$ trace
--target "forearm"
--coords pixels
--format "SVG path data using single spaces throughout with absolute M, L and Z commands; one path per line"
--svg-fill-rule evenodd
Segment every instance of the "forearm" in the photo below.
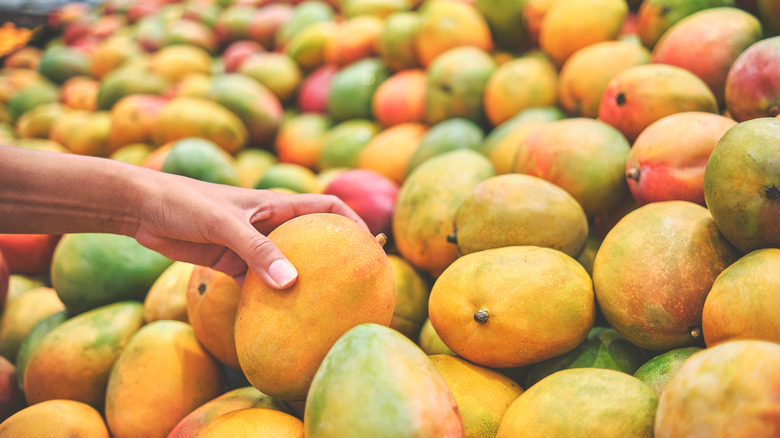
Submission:
M 0 145 L 0 233 L 47 234 L 59 234 L 79 232 L 101 232 L 134 235 L 139 225 L 138 211 L 143 198 L 148 192 L 154 172 L 135 166 L 111 160 L 67 154 L 61 154 L 27 150 Z

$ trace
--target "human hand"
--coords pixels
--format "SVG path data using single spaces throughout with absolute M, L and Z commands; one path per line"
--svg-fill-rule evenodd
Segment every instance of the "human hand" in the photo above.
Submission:
M 172 259 L 210 267 L 230 275 L 241 285 L 248 269 L 252 269 L 263 282 L 274 288 L 283 289 L 293 285 L 298 273 L 277 247 L 265 236 L 279 225 L 294 217 L 310 213 L 325 212 L 340 214 L 353 219 L 364 228 L 369 229 L 362 219 L 336 196 L 317 194 L 285 194 L 267 190 L 257 190 L 213 184 L 168 174 L 157 182 L 152 195 L 144 198 L 139 216 L 140 222 L 135 237 L 139 243 Z

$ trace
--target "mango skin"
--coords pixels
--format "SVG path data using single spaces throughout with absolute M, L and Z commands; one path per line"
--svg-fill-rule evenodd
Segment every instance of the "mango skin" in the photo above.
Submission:
M 780 85 L 776 79 L 780 71 L 780 36 L 776 36 L 757 41 L 742 52 L 730 69 L 726 78 L 725 99 L 727 109 L 734 119 L 741 122 L 756 118 L 769 117 L 777 117 L 780 113 Z
M 382 247 L 370 233 L 345 216 L 328 213 L 312 213 L 289 220 L 269 233 L 268 238 L 274 242 L 298 271 L 298 278 L 292 286 L 284 290 L 273 289 L 261 282 L 254 270 L 248 272 L 242 288 L 235 319 L 234 333 L 239 365 L 251 384 L 269 396 L 287 401 L 304 400 L 314 375 L 328 351 L 340 336 L 356 325 L 368 322 L 389 326 L 393 315 L 395 291 L 394 276 L 390 262 Z
M 46 400 L 59 399 L 69 399 L 84 402 L 97 409 L 102 409 L 109 375 L 112 367 L 133 334 L 144 324 L 142 303 L 135 301 L 124 301 L 99 307 L 66 320 L 46 334 L 35 349 L 27 362 L 24 379 L 26 399 L 30 405 Z
M 777 145 L 780 140 L 780 118 L 761 117 L 740 123 L 729 129 L 719 141 L 708 160 L 704 175 L 704 192 L 706 204 L 721 233 L 744 254 L 760 248 L 780 246 L 780 167 L 777 162 Z
M 648 384 L 660 396 L 668 382 L 677 371 L 685 360 L 695 353 L 704 349 L 700 347 L 680 347 L 682 348 L 673 349 L 654 357 L 646 362 L 635 371 L 634 376 Z
M 563 252 L 549 248 L 527 245 L 493 248 L 458 257 L 434 282 L 429 301 L 429 316 L 433 327 L 444 343 L 458 355 L 474 363 L 491 368 L 510 368 L 532 364 L 571 351 L 585 339 L 595 320 L 595 302 L 591 278 L 578 262 Z
M 461 149 L 442 154 L 425 161 L 407 177 L 398 194 L 392 222 L 396 248 L 400 254 L 417 268 L 436 277 L 453 261 L 458 257 L 456 246 L 446 241 L 446 237 L 454 231 L 453 221 L 457 209 L 468 192 L 481 181 L 495 175 L 492 164 L 481 153 L 468 149 Z
M 763 248 L 747 254 L 725 269 L 714 282 L 705 302 L 702 317 L 702 328 L 706 345 L 710 347 L 735 339 L 758 339 L 780 343 L 780 325 L 775 317 L 774 311 L 780 304 L 780 297 L 776 292 L 780 286 L 780 271 L 773 269 L 780 260 L 780 248 Z
M 397 331 L 375 324 L 361 324 L 346 332 L 333 346 L 315 375 L 304 411 L 304 422 L 307 437 L 318 438 L 337 436 L 346 438 L 361 437 L 390 438 L 405 436 L 426 436 L 448 438 L 465 437 L 463 425 L 455 400 L 446 383 L 428 357 L 411 341 Z
M 84 403 L 72 400 L 50 400 L 29 406 L 19 411 L 0 424 L 0 436 L 11 438 L 41 437 L 56 438 L 88 437 L 93 438 L 110 438 L 109 432 L 103 419 L 96 409 Z
M 160 320 L 146 325 L 136 332 L 120 355 L 111 371 L 106 392 L 105 418 L 113 438 L 134 438 L 148 436 L 166 436 L 182 418 L 201 405 L 222 394 L 224 385 L 221 365 L 198 343 L 191 325 L 180 321 Z
M 285 413 L 291 413 L 290 407 L 284 402 L 270 397 L 262 393 L 252 386 L 246 386 L 231 390 L 205 403 L 194 410 L 180 421 L 170 433 L 167 438 L 192 438 L 212 420 L 224 414 L 241 409 L 252 408 L 265 408 L 278 410 Z
M 652 123 L 641 133 L 633 144 L 626 163 L 626 180 L 633 197 L 641 205 L 653 202 L 672 200 L 683 200 L 705 205 L 704 190 L 704 173 L 710 154 L 726 131 L 738 123 L 727 117 L 711 113 L 693 111 L 673 114 Z
M 684 68 L 699 77 L 709 86 L 721 108 L 725 108 L 725 86 L 728 73 L 735 60 L 750 46 L 762 38 L 762 24 L 754 15 L 740 9 L 731 7 L 709 8 L 696 12 L 674 24 L 658 41 L 652 52 L 651 62 L 674 65 Z M 698 55 L 707 52 L 706 60 Z
M 613 126 L 623 133 L 629 142 L 633 143 L 641 132 L 653 122 L 671 114 L 686 111 L 700 111 L 714 113 L 718 113 L 718 105 L 714 94 L 703 80 L 687 70 L 676 66 L 664 64 L 645 64 L 627 68 L 619 73 L 610 80 L 602 96 L 598 113 L 599 119 Z
M 454 228 L 460 254 L 467 254 L 486 249 L 514 245 L 531 245 L 547 247 L 559 250 L 573 257 L 577 257 L 583 248 L 588 235 L 588 219 L 580 204 L 565 190 L 543 179 L 523 174 L 508 174 L 492 177 L 479 183 L 462 202 L 456 213 Z
M 659 400 L 655 424 L 655 438 L 668 438 L 686 436 L 726 437 L 731 436 L 762 438 L 773 438 L 780 429 L 780 419 L 777 414 L 777 401 L 780 396 L 780 344 L 758 340 L 735 340 L 711 347 L 695 353 L 686 360 L 666 386 Z
M 596 256 L 593 268 L 593 280 L 599 307 L 607 321 L 627 340 L 644 349 L 663 350 L 695 345 L 701 342 L 701 316 L 705 298 L 717 276 L 742 255 L 720 233 L 713 218 L 705 207 L 686 201 L 663 201 L 644 205 L 625 215 L 606 235 Z

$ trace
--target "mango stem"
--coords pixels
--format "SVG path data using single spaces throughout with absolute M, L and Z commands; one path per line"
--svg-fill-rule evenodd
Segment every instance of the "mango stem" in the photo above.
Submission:
M 474 318 L 475 321 L 481 324 L 483 324 L 487 322 L 489 318 L 489 310 L 483 307 L 476 311 Z

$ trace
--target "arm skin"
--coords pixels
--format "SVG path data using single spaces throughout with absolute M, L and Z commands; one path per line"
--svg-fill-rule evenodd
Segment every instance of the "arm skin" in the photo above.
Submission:
M 316 194 L 288 194 L 209 183 L 104 158 L 30 150 L 0 145 L 0 233 L 19 234 L 110 233 L 131 236 L 144 246 L 172 259 L 214 268 L 234 277 L 241 285 L 248 266 L 269 286 L 283 290 L 294 283 L 297 273 L 281 252 L 265 235 L 282 223 L 297 216 L 318 212 L 330 212 L 346 216 L 368 229 L 359 216 L 335 196 Z

